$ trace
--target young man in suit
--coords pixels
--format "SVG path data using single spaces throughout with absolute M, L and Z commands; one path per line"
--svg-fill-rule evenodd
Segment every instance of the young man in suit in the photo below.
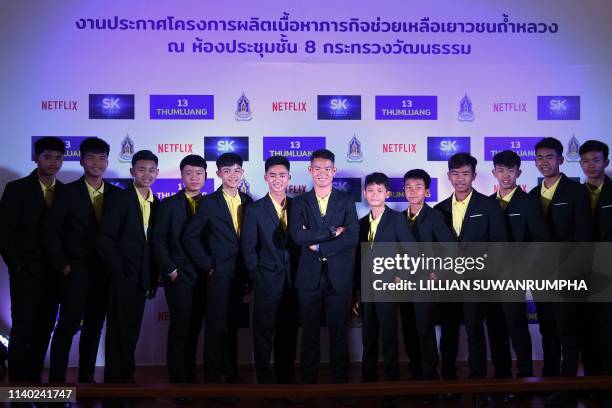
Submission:
M 543 139 L 536 144 L 536 166 L 544 178 L 542 183 L 530 191 L 531 196 L 540 200 L 552 242 L 590 242 L 592 238 L 592 224 L 590 200 L 587 190 L 578 183 L 567 178 L 560 170 L 560 166 L 563 162 L 563 146 L 559 140 L 549 137 Z M 577 305 L 571 302 L 536 302 L 544 355 L 543 376 L 577 376 L 579 356 L 579 345 Z M 574 397 L 573 393 L 565 391 L 550 394 L 545 401 L 549 405 L 558 405 L 569 401 Z
M 398 212 L 387 207 L 385 201 L 390 195 L 389 177 L 382 173 L 372 173 L 366 176 L 364 184 L 364 196 L 370 208 L 370 213 L 359 220 L 359 236 L 361 244 L 357 252 L 358 266 L 354 273 L 361 275 L 361 264 L 365 259 L 375 257 L 378 243 L 397 243 L 414 242 L 414 238 L 408 227 L 407 219 Z M 362 302 L 363 324 L 363 340 L 362 377 L 365 382 L 378 381 L 379 335 L 384 364 L 383 377 L 385 381 L 395 381 L 400 379 L 397 334 L 397 307 L 395 302 Z M 385 406 L 390 406 L 397 400 L 392 397 L 386 397 Z
M 244 210 L 253 201 L 249 196 L 239 191 L 238 187 L 244 174 L 242 157 L 234 153 L 224 153 L 216 160 L 217 174 L 223 184 L 213 193 L 202 198 L 195 214 L 186 226 L 183 236 L 183 242 L 185 250 L 201 273 L 205 273 L 206 279 L 204 346 L 204 377 L 206 382 L 221 383 L 224 376 L 227 383 L 240 382 L 237 365 L 237 335 L 241 304 L 248 284 L 248 277 L 241 252 L 240 241 Z
M 253 342 L 255 365 L 258 383 L 293 383 L 297 338 L 297 294 L 294 287 L 295 273 L 300 250 L 289 235 L 288 226 L 289 215 L 292 210 L 292 199 L 286 196 L 286 189 L 291 178 L 289 161 L 281 156 L 272 156 L 266 160 L 264 179 L 268 185 L 269 191 L 267 195 L 255 202 L 246 209 L 241 238 L 242 248 L 246 265 L 251 281 L 255 284 L 253 308 Z M 272 349 L 274 352 L 274 371 L 271 366 Z
M 457 153 L 448 160 L 448 178 L 453 187 L 454 191 L 450 197 L 435 206 L 444 214 L 446 223 L 458 242 L 503 242 L 507 240 L 505 223 L 501 209 L 494 200 L 476 191 L 472 186 L 476 176 L 476 170 L 477 160 L 467 153 Z M 468 362 L 470 371 L 469 378 L 485 378 L 487 371 L 487 356 L 483 322 L 487 313 L 487 305 L 479 302 L 463 302 L 463 316 L 468 339 Z M 506 357 L 507 365 L 511 364 L 509 350 Z M 503 350 L 503 346 L 489 342 L 493 346 Z M 500 369 L 501 362 L 496 365 L 496 371 Z M 487 401 L 479 398 L 479 404 Z
M 40 237 L 40 228 L 47 213 L 54 203 L 56 197 L 61 197 L 64 185 L 55 178 L 62 165 L 66 146 L 60 139 L 53 137 L 43 137 L 35 142 L 34 148 L 36 168 L 30 175 L 7 184 L 0 202 L 0 250 L 9 272 L 11 311 L 12 324 L 8 349 L 9 381 L 40 383 L 46 353 L 56 317 L 58 300 L 59 278 L 44 253 Z
M 151 151 L 141 150 L 134 154 L 130 171 L 134 180 L 133 185 L 110 196 L 98 229 L 97 245 L 100 255 L 105 262 L 110 276 L 106 329 L 104 382 L 112 383 L 134 382 L 135 360 L 135 352 L 140 332 L 146 299 L 154 297 L 157 287 L 159 274 L 151 252 L 151 239 L 159 201 L 152 192 L 151 187 L 158 175 L 158 158 Z
M 181 160 L 179 167 L 184 188 L 176 194 L 166 198 L 160 203 L 152 238 L 153 252 L 164 283 L 164 289 L 170 315 L 170 322 L 168 330 L 167 355 L 167 365 L 171 383 L 180 383 L 195 382 L 197 341 L 202 325 L 204 314 L 205 275 L 199 272 L 186 253 L 181 241 L 181 237 L 186 224 L 193 216 L 202 197 L 201 191 L 206 181 L 206 160 L 198 155 L 188 155 Z
M 334 189 L 332 183 L 337 170 L 334 163 L 335 157 L 331 151 L 324 149 L 313 151 L 309 167 L 314 186 L 312 190 L 294 199 L 292 212 L 289 219 L 289 231 L 294 240 L 302 249 L 296 278 L 296 284 L 303 327 L 301 349 L 302 381 L 306 383 L 318 383 L 320 356 L 320 324 L 321 312 L 325 312 L 329 334 L 332 383 L 343 383 L 348 381 L 348 361 L 347 324 L 349 317 L 351 296 L 354 280 L 354 256 L 359 237 L 359 226 L 354 201 L 349 194 Z
M 62 196 L 58 197 L 44 224 L 42 234 L 45 248 L 51 263 L 61 280 L 59 318 L 51 341 L 49 378 L 49 382 L 66 382 L 66 370 L 73 338 L 83 320 L 79 344 L 79 382 L 93 382 L 93 378 L 99 342 L 105 318 L 108 283 L 96 245 L 96 236 L 100 220 L 105 209 L 106 199 L 120 189 L 104 181 L 103 175 L 108 165 L 109 145 L 101 139 L 93 137 L 83 141 L 80 146 L 80 162 L 85 174 L 77 180 L 66 185 Z
M 436 322 L 440 320 L 441 328 L 440 350 L 442 358 L 441 374 L 443 379 L 457 379 L 456 363 L 461 315 L 461 305 L 454 303 L 416 302 L 400 304 L 400 309 L 405 347 L 408 349 L 407 343 L 412 342 L 418 339 L 418 347 L 411 346 L 421 352 L 416 356 L 421 358 L 422 379 L 429 380 L 436 380 L 440 378 L 438 371 L 438 351 L 435 328 Z M 446 224 L 442 213 L 426 204 L 425 200 L 430 194 L 431 178 L 427 172 L 421 169 L 413 169 L 404 174 L 404 190 L 406 199 L 409 203 L 409 207 L 402 213 L 405 218 L 414 237 L 417 242 L 451 242 L 455 240 L 450 230 Z M 429 404 L 435 402 L 436 396 L 427 396 L 424 402 Z

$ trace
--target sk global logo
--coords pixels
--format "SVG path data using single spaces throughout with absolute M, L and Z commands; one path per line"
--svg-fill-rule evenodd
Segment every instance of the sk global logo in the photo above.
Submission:
M 225 153 L 235 153 L 241 156 L 244 162 L 249 160 L 249 154 L 248 137 L 239 137 L 227 136 L 225 137 L 204 137 L 204 156 L 207 161 L 214 161 L 221 155 Z
M 74 100 L 43 100 L 41 103 L 41 110 L 46 111 L 78 111 L 78 101 Z
M 470 137 L 441 137 L 427 137 L 427 161 L 446 161 L 454 154 L 462 152 L 470 153 Z
M 537 120 L 580 120 L 580 96 L 537 96 L 538 112 Z
M 124 94 L 89 94 L 89 119 L 134 119 L 134 109 L 135 99 L 134 95 Z
M 318 109 L 318 120 L 361 120 L 361 95 L 318 95 L 317 99 Z
M 335 177 L 332 183 L 334 188 L 340 191 L 350 194 L 355 202 L 361 202 L 361 196 L 362 182 L 361 178 L 349 178 Z

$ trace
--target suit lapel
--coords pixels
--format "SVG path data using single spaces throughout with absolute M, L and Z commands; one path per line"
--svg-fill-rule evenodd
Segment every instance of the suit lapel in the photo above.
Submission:
M 329 196 L 325 219 L 328 224 L 333 217 L 337 206 L 338 194 L 332 187 L 332 189 Z
M 314 215 L 314 220 L 318 228 L 319 227 L 323 224 L 323 218 L 322 218 L 314 188 L 309 192 L 308 191 L 307 201 Z M 326 215 L 329 214 L 327 210 Z
M 265 207 L 267 213 L 270 217 L 274 225 L 274 229 L 277 229 L 280 223 L 280 221 L 275 209 L 274 204 L 272 201 L 273 200 L 269 195 L 267 193 L 264 199 Z
M 84 176 L 79 179 L 79 199 L 82 200 L 83 204 L 87 205 L 89 209 L 89 213 L 93 212 L 95 213 L 92 201 L 91 201 Z M 103 193 L 103 201 L 105 195 Z
M 237 238 L 237 234 L 231 216 L 230 210 L 225 199 L 222 187 L 217 188 L 217 204 L 221 211 L 222 216 L 230 229 Z M 242 196 L 241 199 L 242 201 Z M 244 205 L 244 200 L 243 203 Z
M 460 238 L 460 240 L 464 237 L 466 228 L 467 222 L 470 217 L 471 213 L 477 205 L 480 200 L 479 195 L 479 194 L 474 188 L 472 191 L 472 195 L 466 209 L 465 215 L 463 220 L 459 238 Z
M 390 218 L 389 213 L 390 209 L 386 206 L 385 205 L 385 209 L 381 216 L 381 218 L 379 222 L 373 242 L 378 242 L 382 239 L 381 232 L 384 232 L 387 227 Z
M 33 202 L 42 203 L 44 203 L 44 197 L 36 169 L 30 174 L 30 182 L 32 186 L 31 190 L 32 196 Z
M 147 237 L 146 237 L 144 229 L 144 220 L 137 191 L 135 185 L 132 184 L 130 188 L 131 188 L 133 211 L 134 209 L 139 216 L 140 224 L 141 235 L 145 241 Z

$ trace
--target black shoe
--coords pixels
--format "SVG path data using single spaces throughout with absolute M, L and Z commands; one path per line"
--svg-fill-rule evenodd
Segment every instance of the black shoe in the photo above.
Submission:
M 291 405 L 300 405 L 304 404 L 309 400 L 302 398 L 290 398 L 286 399 L 286 402 Z
M 398 406 L 399 401 L 398 397 L 394 396 L 384 396 L 383 399 L 383 405 L 382 403 L 383 408 L 394 408 Z
M 575 393 L 568 391 L 562 391 L 560 392 L 555 392 L 551 394 L 545 398 L 545 406 L 557 406 L 565 404 L 574 401 L 576 397 Z
M 447 394 L 443 394 L 442 397 L 443 400 L 456 400 L 460 398 L 460 394 L 454 393 L 445 393 Z
M 475 408 L 487 406 L 489 403 L 490 399 L 490 395 L 486 394 L 479 393 L 473 395 L 473 403 Z
M 502 395 L 503 402 L 508 403 L 517 402 L 522 400 L 525 398 L 525 394 L 520 393 L 509 392 Z
M 434 394 L 430 395 L 425 395 L 421 401 L 423 405 L 431 405 L 436 404 L 439 400 L 439 399 L 438 395 Z
M 174 399 L 177 404 L 185 405 L 190 404 L 193 402 L 193 398 L 191 397 L 178 397 Z
M 239 399 L 234 397 L 211 397 L 206 400 L 217 404 L 228 405 L 236 405 L 239 403 Z
M 356 399 L 349 397 L 343 397 L 336 400 L 343 406 L 350 407 L 358 405 Z

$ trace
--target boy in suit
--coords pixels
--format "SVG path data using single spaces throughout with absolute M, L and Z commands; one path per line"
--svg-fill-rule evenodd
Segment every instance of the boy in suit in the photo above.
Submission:
M 181 241 L 182 234 L 186 224 L 193 216 L 202 197 L 201 191 L 206 181 L 206 160 L 198 155 L 187 155 L 180 163 L 181 180 L 184 188 L 175 195 L 165 198 L 160 204 L 152 239 L 153 252 L 164 283 L 164 290 L 170 314 L 170 322 L 168 330 L 167 363 L 171 383 L 180 383 L 195 382 L 195 375 L 197 341 L 204 317 L 204 306 L 205 276 L 199 272 L 186 253 Z
M 62 165 L 66 146 L 60 139 L 53 137 L 43 137 L 35 142 L 34 148 L 36 168 L 30 175 L 7 184 L 0 202 L 0 250 L 9 272 L 12 324 L 8 350 L 9 382 L 40 382 L 46 353 L 56 317 L 57 309 L 59 281 L 56 273 L 45 255 L 40 238 L 40 228 L 49 209 L 53 207 L 55 198 L 61 196 L 64 185 L 55 178 Z
M 158 158 L 151 151 L 141 150 L 134 154 L 130 171 L 134 181 L 131 186 L 110 196 L 98 229 L 97 249 L 106 263 L 110 277 L 107 315 L 104 382 L 112 383 L 134 382 L 135 360 L 135 352 L 140 332 L 146 299 L 154 297 L 157 286 L 159 274 L 151 252 L 151 240 L 159 201 L 152 192 L 151 187 L 158 175 Z
M 246 209 L 241 241 L 245 262 L 251 281 L 255 284 L 253 310 L 253 345 L 256 371 L 258 383 L 294 383 L 294 363 L 296 354 L 297 332 L 297 294 L 294 287 L 295 272 L 299 255 L 299 249 L 288 234 L 288 219 L 293 207 L 292 199 L 286 196 L 286 191 L 290 178 L 290 162 L 282 156 L 272 156 L 266 160 L 264 179 L 268 185 L 269 191 L 267 195 L 255 202 Z M 272 350 L 274 350 L 274 372 L 271 367 Z
M 225 382 L 232 383 L 241 381 L 238 374 L 237 361 L 237 335 L 240 310 L 245 290 L 248 286 L 248 278 L 240 247 L 240 239 L 244 210 L 253 201 L 249 196 L 239 191 L 238 187 L 244 174 L 242 157 L 234 153 L 224 153 L 216 160 L 217 174 L 223 184 L 213 193 L 204 197 L 199 204 L 195 214 L 186 226 L 183 236 L 183 243 L 185 250 L 201 273 L 205 273 L 206 279 L 204 346 L 204 377 L 206 382 L 219 383 L 225 377 Z
M 567 178 L 560 170 L 560 166 L 563 162 L 563 146 L 559 140 L 549 137 L 543 139 L 536 144 L 536 166 L 544 178 L 542 183 L 530 191 L 531 196 L 540 200 L 552 242 L 590 242 L 592 238 L 592 225 L 590 199 L 587 190 L 578 183 Z M 536 302 L 544 355 L 543 376 L 576 376 L 578 371 L 579 351 L 577 304 L 569 302 L 554 303 Z M 547 405 L 558 405 L 569 401 L 576 395 L 567 391 L 551 393 L 546 399 Z
M 45 249 L 54 268 L 61 280 L 59 316 L 51 344 L 49 378 L 49 382 L 66 382 L 66 370 L 73 338 L 83 320 L 79 344 L 79 382 L 93 382 L 93 378 L 99 342 L 106 313 L 107 288 L 108 284 L 96 246 L 96 236 L 101 217 L 106 208 L 105 204 L 110 196 L 120 189 L 104 181 L 103 176 L 108 164 L 109 145 L 101 139 L 93 137 L 83 141 L 80 146 L 80 162 L 85 174 L 74 182 L 67 184 L 63 195 L 58 198 L 43 226 L 43 237 Z
M 316 383 L 318 379 L 320 359 L 320 320 L 322 311 L 325 312 L 329 333 L 332 382 L 343 383 L 348 381 L 348 361 L 347 324 L 349 317 L 351 296 L 354 280 L 354 256 L 359 237 L 359 226 L 354 201 L 348 194 L 334 189 L 332 183 L 337 170 L 334 163 L 336 157 L 330 150 L 320 149 L 312 153 L 309 169 L 314 185 L 312 190 L 294 199 L 292 212 L 289 219 L 289 230 L 293 239 L 302 249 L 300 256 L 296 280 L 300 311 L 303 325 L 301 351 L 302 379 L 304 383 Z

